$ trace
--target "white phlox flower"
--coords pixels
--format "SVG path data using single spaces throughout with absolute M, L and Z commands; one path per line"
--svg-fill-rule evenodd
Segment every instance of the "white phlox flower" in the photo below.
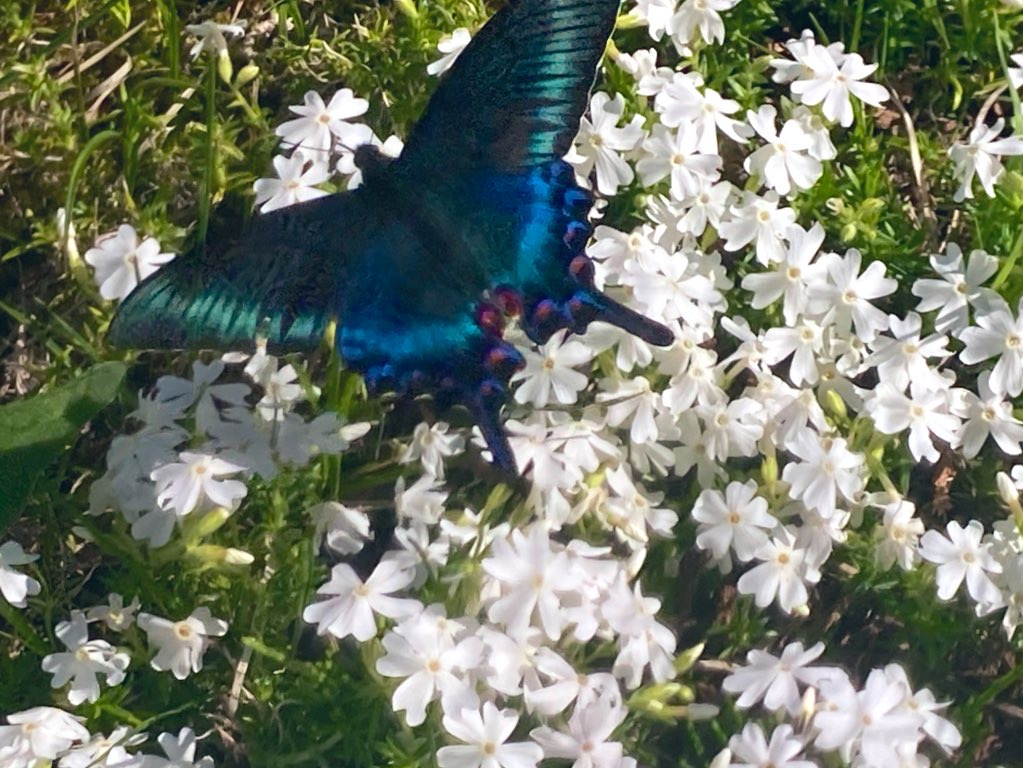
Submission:
M 196 609 L 186 618 L 176 622 L 146 613 L 140 613 L 137 620 L 139 628 L 146 632 L 149 644 L 156 647 L 157 652 L 150 665 L 157 671 L 171 671 L 177 679 L 184 680 L 191 672 L 201 672 L 205 652 L 210 642 L 209 638 L 222 636 L 227 632 L 228 622 L 213 617 L 209 608 L 204 606 Z
M 743 166 L 747 172 L 758 177 L 763 183 L 783 196 L 789 195 L 793 190 L 808 189 L 816 183 L 823 171 L 821 162 L 809 154 L 808 150 L 814 143 L 810 135 L 805 132 L 800 122 L 792 119 L 785 121 L 780 132 L 776 128 L 777 109 L 770 105 L 762 105 L 757 112 L 747 111 L 747 119 L 751 127 L 766 143 L 747 157 Z
M 535 352 L 530 348 L 524 348 L 525 367 L 511 376 L 510 382 L 524 382 L 515 390 L 514 399 L 520 403 L 530 403 L 536 408 L 542 408 L 550 402 L 562 404 L 576 403 L 579 393 L 589 384 L 589 376 L 575 369 L 593 360 L 593 352 L 584 344 L 569 338 L 569 331 L 559 331 Z
M 697 31 L 705 43 L 724 43 L 725 29 L 720 13 L 729 10 L 738 4 L 739 0 L 684 0 L 670 22 L 671 33 L 677 49 L 681 49 L 695 40 Z
M 637 147 L 644 135 L 642 116 L 636 115 L 631 122 L 622 128 L 618 126 L 623 116 L 625 106 L 624 97 L 617 93 L 613 99 L 605 92 L 596 92 L 591 97 L 589 115 L 581 118 L 579 135 L 565 159 L 574 165 L 579 176 L 588 176 L 592 170 L 596 170 L 596 186 L 601 195 L 608 196 L 614 195 L 619 186 L 631 183 L 634 177 L 633 170 L 619 153 L 631 151 Z
M 197 749 L 197 737 L 193 730 L 186 726 L 176 734 L 168 732 L 162 733 L 157 739 L 167 758 L 146 755 L 142 764 L 145 768 L 214 768 L 213 758 L 204 756 L 196 760 L 195 754 Z
M 744 190 L 741 201 L 732 205 L 728 217 L 721 222 L 719 233 L 726 241 L 723 247 L 727 251 L 736 251 L 752 242 L 755 243 L 757 261 L 765 266 L 785 259 L 785 242 L 790 228 L 795 222 L 795 212 L 789 208 L 779 208 L 779 199 L 776 192 L 768 192 L 763 198 Z
M 449 425 L 444 422 L 438 422 L 432 425 L 422 422 L 415 427 L 411 440 L 399 457 L 399 462 L 408 463 L 419 460 L 425 472 L 442 481 L 445 475 L 444 464 L 446 458 L 460 454 L 464 451 L 465 439 L 459 432 L 449 433 Z
M 89 730 L 83 725 L 85 717 L 77 717 L 55 707 L 41 706 L 7 715 L 8 725 L 0 725 L 0 757 L 12 768 L 48 765 L 77 742 L 84 742 L 90 738 Z
M 459 27 L 449 34 L 442 37 L 437 44 L 437 50 L 442 54 L 440 58 L 430 63 L 427 67 L 428 75 L 437 76 L 449 70 L 458 57 L 471 41 L 471 34 L 467 28 Z
M 869 344 L 873 350 L 866 363 L 876 367 L 880 380 L 889 383 L 897 389 L 904 390 L 912 383 L 919 388 L 936 390 L 946 387 L 945 379 L 930 367 L 928 360 L 934 358 L 948 358 L 952 353 L 947 348 L 948 338 L 942 334 L 935 333 L 921 339 L 922 320 L 918 314 L 911 312 L 903 320 L 891 314 L 889 322 L 891 336 L 878 336 Z
M 828 50 L 820 46 L 815 46 L 801 58 L 801 63 L 812 71 L 811 78 L 798 80 L 791 85 L 792 92 L 805 104 L 810 106 L 821 104 L 823 113 L 826 118 L 845 127 L 852 125 L 854 115 L 850 95 L 871 106 L 879 106 L 889 98 L 887 88 L 878 84 L 863 81 L 877 69 L 877 64 L 867 65 L 858 53 L 844 54 L 839 64 Z
M 936 462 L 941 454 L 933 440 L 934 435 L 949 444 L 955 443 L 961 426 L 960 418 L 950 411 L 948 388 L 930 390 L 911 387 L 909 396 L 886 382 L 882 382 L 865 399 L 865 412 L 873 419 L 876 429 L 885 434 L 898 434 L 909 428 L 908 446 L 914 460 Z
M 441 747 L 436 754 L 437 763 L 440 768 L 532 768 L 544 757 L 544 751 L 538 744 L 530 742 L 507 742 L 519 720 L 518 714 L 509 709 L 498 709 L 492 702 L 484 702 L 481 712 L 478 708 L 464 709 L 457 713 L 445 713 L 443 720 L 445 730 L 465 744 Z
M 637 688 L 642 680 L 644 670 L 648 667 L 654 680 L 660 683 L 675 677 L 674 658 L 676 639 L 670 629 L 655 620 L 661 605 L 660 599 L 643 596 L 638 580 L 630 591 L 624 575 L 620 575 L 609 590 L 606 600 L 601 604 L 601 612 L 611 629 L 618 633 L 619 653 L 614 662 L 612 674 L 623 681 L 627 689 Z
M 121 300 L 128 296 L 141 281 L 157 271 L 159 267 L 173 260 L 176 254 L 161 252 L 159 242 L 153 237 L 140 238 L 132 225 L 121 224 L 116 232 L 104 234 L 97 238 L 96 245 L 85 252 L 84 260 L 95 269 L 95 279 L 102 297 L 109 300 Z
M 919 559 L 918 542 L 925 530 L 923 521 L 915 516 L 915 506 L 912 502 L 899 498 L 877 506 L 884 514 L 881 540 L 877 547 L 876 554 L 879 565 L 885 570 L 890 569 L 896 562 L 904 570 L 911 570 Z
M 197 24 L 185 25 L 185 31 L 197 38 L 189 52 L 192 59 L 196 59 L 204 50 L 219 56 L 227 56 L 227 37 L 235 38 L 244 35 L 245 29 L 245 23 L 222 24 L 208 20 Z
M 824 652 L 824 644 L 819 642 L 807 649 L 799 641 L 786 645 L 779 658 L 763 650 L 754 649 L 748 652 L 746 658 L 748 665 L 736 669 L 722 683 L 723 690 L 739 696 L 735 704 L 745 710 L 763 700 L 763 705 L 770 711 L 786 710 L 791 716 L 797 715 L 802 707 L 801 687 L 815 687 L 825 678 L 839 673 L 835 667 L 811 666 Z
M 998 358 L 990 372 L 988 384 L 992 392 L 1017 397 L 1023 392 L 1023 300 L 1022 298 L 1015 318 L 1005 301 L 996 302 L 988 311 L 977 313 L 976 324 L 963 330 L 959 337 L 966 347 L 959 353 L 960 360 L 967 365 L 983 362 L 993 357 Z
M 135 621 L 135 615 L 140 606 L 139 598 L 135 596 L 129 605 L 125 605 L 122 596 L 116 593 L 111 593 L 108 597 L 108 605 L 99 605 L 89 608 L 85 615 L 89 622 L 101 621 L 112 631 L 124 631 L 133 625 Z
M 88 625 L 84 612 L 73 610 L 71 620 L 58 623 L 55 632 L 68 651 L 46 655 L 42 661 L 42 670 L 53 675 L 50 687 L 61 688 L 70 681 L 71 685 L 67 692 L 68 700 L 74 707 L 86 701 L 94 702 L 99 698 L 100 690 L 98 675 L 104 675 L 107 685 L 117 685 L 123 681 L 130 659 L 127 653 L 119 652 L 105 640 L 88 640 Z
M 39 559 L 39 555 L 28 555 L 17 541 L 8 541 L 0 545 L 0 592 L 5 600 L 15 607 L 22 608 L 27 607 L 27 596 L 39 594 L 41 586 L 38 581 L 27 575 L 15 570 L 15 566 L 22 566 L 33 562 Z
M 332 568 L 330 580 L 317 590 L 317 594 L 334 596 L 305 606 L 302 617 L 306 622 L 317 624 L 317 635 L 328 633 L 340 639 L 352 634 L 361 643 L 377 635 L 376 614 L 397 620 L 414 614 L 423 609 L 419 601 L 407 598 L 399 598 L 391 595 L 410 585 L 415 577 L 415 570 L 406 567 L 407 563 L 404 558 L 390 554 L 381 559 L 371 575 L 364 581 L 360 579 L 352 567 L 341 562 Z
M 614 695 L 606 697 L 598 696 L 588 701 L 577 703 L 564 731 L 555 730 L 547 726 L 535 727 L 529 734 L 542 748 L 545 758 L 559 758 L 573 760 L 573 768 L 616 768 L 622 764 L 624 746 L 619 742 L 609 740 L 611 734 L 625 719 L 626 711 L 623 705 L 616 689 Z
M 971 130 L 966 143 L 955 143 L 949 150 L 949 156 L 954 164 L 954 173 L 960 184 L 954 195 L 954 200 L 958 202 L 973 197 L 973 178 L 977 178 L 988 197 L 994 197 L 994 186 L 1004 174 L 1004 167 L 1000 159 L 1006 155 L 1023 155 L 1023 139 L 1014 135 L 999 139 L 1005 125 L 1005 118 L 998 118 L 992 126 L 981 124 L 977 125 Z
M 265 213 L 303 202 L 327 196 L 328 192 L 315 186 L 329 180 L 330 170 L 325 158 L 296 149 L 290 157 L 278 155 L 273 158 L 273 166 L 278 178 L 262 178 L 254 181 L 255 203 L 261 212 Z
M 912 285 L 912 294 L 920 298 L 920 302 L 916 308 L 917 312 L 938 312 L 934 320 L 935 330 L 940 333 L 959 334 L 969 326 L 968 308 L 972 306 L 982 312 L 996 304 L 1000 299 L 996 293 L 981 285 L 997 273 L 999 260 L 981 249 L 974 249 L 965 260 L 962 251 L 956 243 L 948 243 L 944 254 L 931 254 L 930 264 L 941 279 L 920 278 Z
M 1001 565 L 992 556 L 990 543 L 983 543 L 984 527 L 979 521 L 971 520 L 965 528 L 954 520 L 948 523 L 945 535 L 936 530 L 929 530 L 920 538 L 919 551 L 922 558 L 937 565 L 936 578 L 938 598 L 949 601 L 958 591 L 965 579 L 970 597 L 983 606 L 999 607 L 1003 602 L 1001 592 L 992 580 L 992 576 L 1001 572 Z
M 825 284 L 816 284 L 808 288 L 811 300 L 821 302 L 832 308 L 827 313 L 840 334 L 847 334 L 851 326 L 855 327 L 856 335 L 865 343 L 871 342 L 876 335 L 889 327 L 889 316 L 873 305 L 873 301 L 894 293 L 898 286 L 897 280 L 885 276 L 886 265 L 879 261 L 871 262 L 861 274 L 861 253 L 855 249 L 849 249 L 844 256 L 834 253 L 823 254 L 821 261 L 826 265 L 829 281 Z
M 692 124 L 682 123 L 675 131 L 661 124 L 654 125 L 650 135 L 642 143 L 643 156 L 635 166 L 644 185 L 650 186 L 665 178 L 669 178 L 671 194 L 675 200 L 683 200 L 697 193 L 702 183 L 715 182 L 719 179 L 722 160 L 717 154 L 705 154 L 698 146 L 698 134 Z
M 762 608 L 766 607 L 776 600 L 781 608 L 788 613 L 806 610 L 809 595 L 805 581 L 810 577 L 805 564 L 806 550 L 798 546 L 797 533 L 787 525 L 777 530 L 776 536 L 756 550 L 755 557 L 760 563 L 743 574 L 737 582 L 738 592 L 754 595 L 756 605 Z
M 785 248 L 783 259 L 771 265 L 770 271 L 748 274 L 742 279 L 741 287 L 754 293 L 751 306 L 756 309 L 763 309 L 783 297 L 783 316 L 787 325 L 794 326 L 798 315 L 808 312 L 810 286 L 822 283 L 826 278 L 826 265 L 816 259 L 825 236 L 823 228 L 819 222 L 815 222 L 809 231 L 794 224 L 785 235 L 789 245 Z
M 715 559 L 725 558 L 731 549 L 741 562 L 752 560 L 757 550 L 768 542 L 768 533 L 778 525 L 778 520 L 768 512 L 768 502 L 757 494 L 756 481 L 750 480 L 745 483 L 731 482 L 723 492 L 713 489 L 704 489 L 693 506 L 692 516 L 699 524 L 696 543 L 700 549 L 709 550 Z
M 782 724 L 775 727 L 769 742 L 759 724 L 754 723 L 747 723 L 740 734 L 733 735 L 728 744 L 733 757 L 742 762 L 732 762 L 729 768 L 807 768 L 818 768 L 817 763 L 810 760 L 799 759 L 805 746 L 803 739 L 794 735 L 793 727 L 788 724 Z
M 352 555 L 361 551 L 366 542 L 372 540 L 374 535 L 371 529 L 368 515 L 362 510 L 350 508 L 337 502 L 327 501 L 309 508 L 308 513 L 314 522 L 313 542 L 317 550 L 324 545 L 341 555 Z
M 990 385 L 991 371 L 984 371 L 979 375 L 977 384 L 979 395 L 967 389 L 958 388 L 951 390 L 950 411 L 963 420 L 953 445 L 960 448 L 967 459 L 976 457 L 990 436 L 1004 453 L 1015 456 L 1023 452 L 1023 423 L 1014 416 L 1012 403 L 1004 398 L 1004 394 L 994 392 Z
M 300 147 L 317 156 L 321 155 L 324 165 L 336 139 L 346 145 L 354 127 L 350 120 L 365 113 L 369 105 L 367 100 L 355 97 L 351 89 L 345 88 L 336 92 L 327 105 L 318 93 L 310 91 L 305 94 L 303 106 L 292 106 L 288 109 L 301 117 L 281 123 L 275 131 L 286 147 Z

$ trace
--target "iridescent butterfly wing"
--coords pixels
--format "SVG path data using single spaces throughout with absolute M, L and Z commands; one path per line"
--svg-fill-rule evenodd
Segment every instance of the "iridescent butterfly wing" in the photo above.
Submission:
M 151 347 L 238 347 L 262 335 L 276 351 L 293 351 L 314 346 L 331 316 L 339 318 L 337 343 L 346 365 L 364 373 L 371 385 L 441 390 L 470 406 L 497 464 L 514 470 L 514 459 L 498 418 L 508 378 L 522 359 L 501 337 L 504 315 L 518 310 L 527 334 L 540 343 L 561 327 L 581 332 L 592 319 L 606 320 L 661 346 L 672 342 L 671 331 L 615 303 L 593 288 L 591 266 L 582 251 L 588 236 L 589 194 L 575 185 L 571 169 L 561 159 L 578 128 L 598 62 L 614 24 L 618 0 L 519 0 L 500 11 L 483 27 L 443 79 L 398 160 L 388 164 L 368 150 L 356 156 L 365 173 L 361 189 L 259 217 L 253 232 L 219 258 L 200 256 L 175 260 L 140 285 L 120 308 L 110 331 L 113 343 Z

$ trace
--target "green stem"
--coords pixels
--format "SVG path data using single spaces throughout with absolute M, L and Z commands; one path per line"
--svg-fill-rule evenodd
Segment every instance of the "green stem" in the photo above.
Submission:
M 1014 133 L 1023 132 L 1023 111 L 1017 90 L 1011 86 L 1011 80 L 1003 43 L 1007 40 L 1000 27 L 998 11 L 992 13 L 995 33 L 996 47 L 1002 71 L 1010 85 L 1009 90 L 1010 98 L 1013 104 L 1013 117 L 1011 123 Z
M 205 245 L 208 230 L 214 179 L 215 147 L 216 119 L 215 100 L 217 76 L 216 62 L 211 58 L 207 68 L 207 77 L 205 98 L 206 146 L 206 154 L 200 191 L 198 225 L 198 241 L 200 245 Z
M 0 597 L 0 616 L 4 619 L 13 627 L 18 638 L 34 653 L 41 656 L 46 655 L 49 649 L 48 645 L 26 619 L 21 615 L 17 609 L 5 600 Z
M 1003 262 L 999 271 L 991 285 L 992 289 L 997 291 L 1005 284 L 1009 276 L 1012 272 L 1023 250 L 1023 230 L 1021 230 L 1016 239 L 1009 255 Z

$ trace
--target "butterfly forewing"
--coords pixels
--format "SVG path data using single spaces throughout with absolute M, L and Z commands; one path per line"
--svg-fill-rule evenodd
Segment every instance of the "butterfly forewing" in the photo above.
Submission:
M 615 22 L 619 3 L 606 0 L 517 0 L 499 11 L 475 36 L 437 88 L 425 112 L 412 131 L 399 163 L 415 172 L 441 172 L 449 176 L 475 169 L 499 172 L 531 168 L 565 155 L 575 137 L 600 58 Z

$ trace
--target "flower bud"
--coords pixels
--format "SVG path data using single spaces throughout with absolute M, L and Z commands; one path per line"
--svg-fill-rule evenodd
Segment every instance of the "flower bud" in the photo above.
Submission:
M 240 88 L 247 84 L 257 77 L 260 71 L 259 67 L 257 65 L 250 63 L 241 68 L 236 76 L 235 83 L 236 87 Z
M 689 670 L 701 656 L 705 646 L 705 643 L 701 643 L 684 650 L 676 656 L 674 664 L 675 668 L 678 673 L 683 673 Z
M 218 51 L 216 58 L 217 58 L 217 71 L 220 78 L 226 83 L 230 84 L 233 72 L 233 66 L 229 56 L 227 50 Z
M 414 20 L 418 20 L 419 16 L 418 10 L 413 0 L 396 0 L 396 6 L 401 13 L 410 19 Z
M 195 545 L 187 549 L 188 557 L 210 566 L 247 566 L 253 562 L 254 558 L 250 553 L 234 548 L 215 545 Z

